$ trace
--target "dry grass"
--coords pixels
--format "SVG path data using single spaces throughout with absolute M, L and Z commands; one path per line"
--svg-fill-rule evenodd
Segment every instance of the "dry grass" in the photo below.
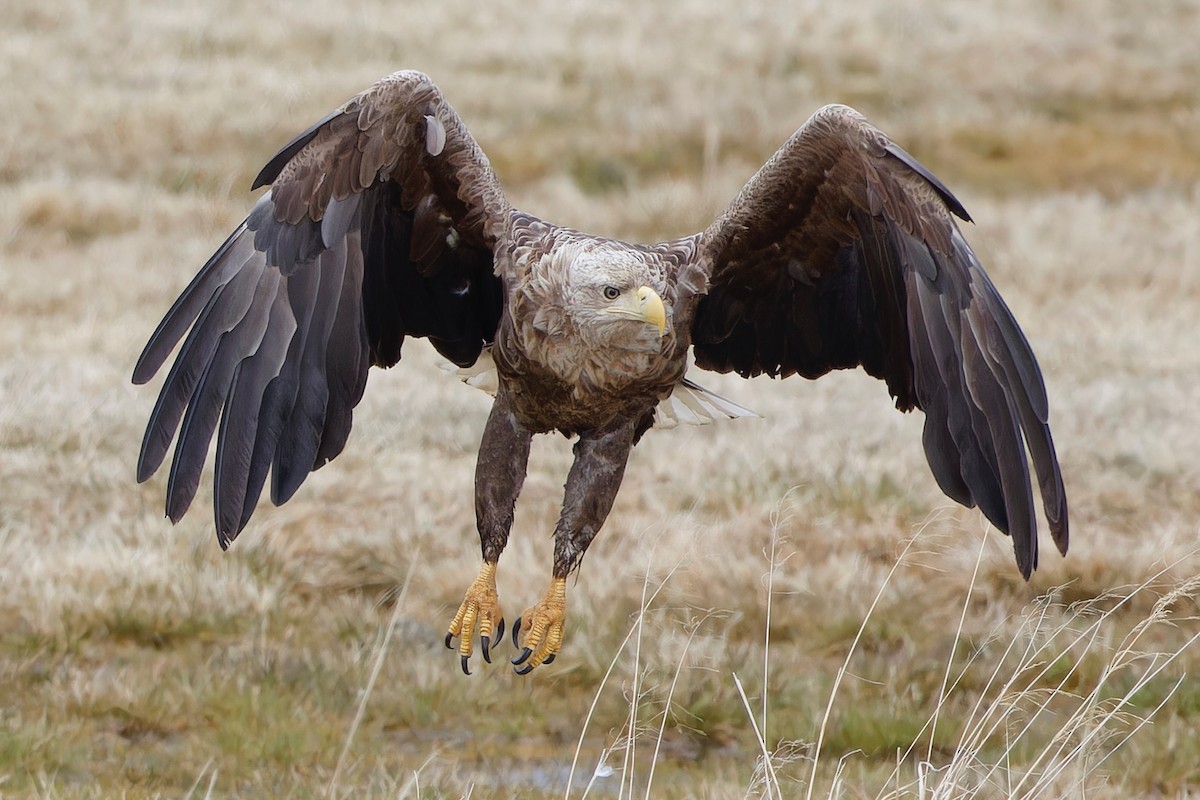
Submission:
M 264 796 L 577 797 L 588 796 L 723 797 L 761 796 L 926 797 L 1186 795 L 1200 780 L 1200 649 L 1194 646 L 1200 522 L 1200 349 L 1195 334 L 1200 295 L 1200 4 L 1163 0 L 1150 11 L 1113 0 L 711 4 L 411 3 L 217 2 L 201 5 L 12 1 L 0 57 L 0 565 L 0 795 L 49 797 Z M 1034 343 L 1046 373 L 1072 507 L 1074 542 L 1067 560 L 1048 553 L 1030 585 L 1019 581 L 1006 541 L 939 494 L 919 450 L 920 419 L 895 414 L 881 385 L 857 373 L 783 383 L 705 376 L 704 383 L 765 414 L 764 420 L 651 434 L 636 452 L 615 511 L 572 589 L 568 646 L 553 667 L 521 680 L 498 664 L 464 679 L 439 639 L 477 565 L 469 487 L 487 398 L 443 376 L 423 345 L 411 345 L 400 368 L 373 376 L 347 451 L 281 509 L 263 508 L 229 554 L 216 547 L 203 490 L 190 517 L 174 529 L 161 516 L 164 476 L 136 487 L 132 468 L 153 393 L 127 384 L 133 360 L 162 311 L 251 202 L 243 187 L 279 144 L 369 81 L 402 66 L 429 71 L 473 128 L 518 205 L 562 223 L 639 240 L 699 230 L 782 140 L 821 103 L 856 104 L 954 186 L 980 224 L 968 232 Z M 498 577 L 502 599 L 515 611 L 541 593 L 570 444 L 549 437 L 536 443 L 515 533 Z M 604 752 L 613 774 L 592 773 Z

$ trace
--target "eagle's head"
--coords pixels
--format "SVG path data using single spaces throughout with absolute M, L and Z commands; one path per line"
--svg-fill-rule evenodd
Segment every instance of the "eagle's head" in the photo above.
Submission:
M 604 247 L 579 253 L 569 262 L 564 281 L 564 310 L 577 334 L 592 348 L 614 348 L 637 352 L 659 352 L 664 338 L 670 334 L 670 313 L 663 300 L 667 282 L 660 266 L 651 263 L 637 250 Z

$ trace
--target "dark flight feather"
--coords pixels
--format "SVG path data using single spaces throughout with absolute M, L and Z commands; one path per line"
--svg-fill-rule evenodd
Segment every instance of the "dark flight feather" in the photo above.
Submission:
M 264 396 L 267 388 L 278 376 L 296 326 L 285 294 L 276 291 L 272 300 L 266 329 L 257 349 L 238 364 L 230 384 L 222 411 L 215 462 L 217 466 L 214 476 L 214 510 L 218 536 L 224 547 L 240 531 Z
M 254 352 L 264 335 L 272 304 L 271 300 L 280 280 L 278 273 L 264 272 L 253 292 L 244 314 L 231 329 L 221 335 L 216 349 L 190 399 L 180 430 L 167 489 L 167 516 L 176 522 L 186 512 L 197 490 L 204 461 L 235 371 L 240 361 Z

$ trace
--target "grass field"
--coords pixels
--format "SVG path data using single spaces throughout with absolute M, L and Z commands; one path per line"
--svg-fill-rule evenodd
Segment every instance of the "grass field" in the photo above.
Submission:
M 1200 336 L 1200 4 L 1192 0 L 1006 0 L 684 3 L 255 2 L 166 3 L 6 0 L 0 54 L 0 797 L 150 797 L 1186 797 L 1200 782 Z M 499 662 L 464 678 L 440 639 L 478 565 L 470 486 L 488 398 L 443 374 L 425 343 L 410 343 L 400 367 L 373 375 L 347 449 L 282 508 L 263 507 L 229 553 L 221 553 L 212 531 L 207 477 L 191 515 L 174 528 L 162 516 L 165 475 L 136 486 L 133 466 L 155 390 L 128 383 L 139 349 L 177 292 L 250 207 L 249 180 L 284 141 L 373 80 L 400 67 L 429 72 L 477 136 L 516 205 L 559 223 L 639 241 L 701 230 L 773 150 L 822 103 L 854 104 L 953 186 L 979 224 L 966 232 L 1034 344 L 1045 374 L 1072 513 L 1072 552 L 1062 560 L 1044 540 L 1041 570 L 1022 583 L 1006 539 L 940 494 L 920 452 L 921 418 L 894 413 L 883 385 L 857 373 L 782 382 L 699 375 L 699 381 L 759 411 L 765 419 L 650 433 L 635 452 L 613 513 L 571 588 L 566 648 L 554 665 L 521 679 Z M 570 442 L 537 440 L 498 587 L 513 614 L 543 591 Z

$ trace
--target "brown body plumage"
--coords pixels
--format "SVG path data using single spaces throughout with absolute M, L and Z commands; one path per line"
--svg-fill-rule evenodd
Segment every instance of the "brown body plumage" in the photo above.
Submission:
M 143 481 L 159 467 L 182 420 L 167 493 L 167 514 L 176 521 L 194 498 L 209 441 L 219 425 L 214 494 L 218 538 L 225 547 L 247 524 L 270 471 L 273 502 L 285 503 L 309 473 L 341 452 L 370 367 L 396 364 L 406 336 L 427 337 L 449 360 L 466 367 L 490 350 L 498 375 L 496 400 L 483 433 L 476 475 L 476 512 L 484 564 L 446 638 L 460 635 L 464 670 L 477 623 L 485 646 L 504 628 L 495 594 L 495 567 L 507 540 L 533 434 L 556 431 L 578 438 L 555 536 L 554 581 L 544 600 L 528 612 L 522 671 L 551 660 L 561 644 L 566 584 L 612 506 L 632 447 L 653 423 L 658 405 L 684 384 L 689 350 L 701 368 L 755 375 L 819 377 L 832 369 L 859 367 L 885 381 L 899 409 L 925 411 L 925 449 L 935 477 L 946 495 L 983 513 L 1013 539 L 1018 566 L 1026 578 L 1037 563 L 1037 524 L 1029 467 L 1032 461 L 1051 535 L 1063 553 L 1067 544 L 1066 499 L 1052 441 L 1042 377 L 1026 339 L 951 218 L 969 219 L 960 204 L 933 175 L 851 109 L 832 105 L 819 111 L 753 177 L 722 217 L 702 233 L 655 246 L 631 245 L 555 226 L 510 207 L 485 156 L 435 86 L 420 72 L 400 72 L 382 80 L 298 137 L 269 162 L 254 184 L 272 188 L 200 272 L 153 334 L 134 372 L 135 383 L 148 380 L 187 333 L 148 425 L 137 474 Z

